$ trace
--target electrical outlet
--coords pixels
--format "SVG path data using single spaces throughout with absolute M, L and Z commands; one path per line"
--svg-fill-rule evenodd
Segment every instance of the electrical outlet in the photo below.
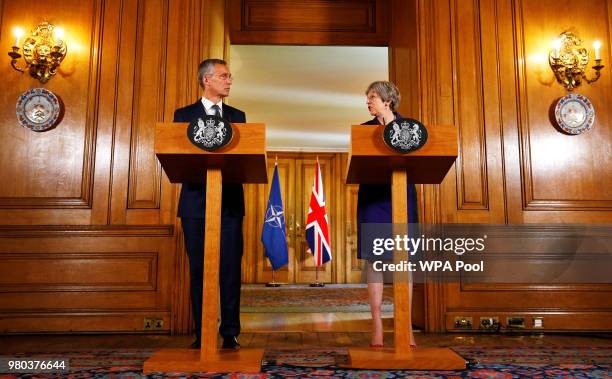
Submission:
M 508 329 L 524 329 L 525 327 L 525 322 L 524 317 L 508 317 L 506 321 L 506 325 Z
M 480 321 L 479 328 L 481 330 L 497 330 L 499 327 L 499 318 L 496 316 L 486 316 L 484 317 L 480 317 Z
M 162 319 L 154 319 L 154 329 L 162 329 L 164 324 L 164 320 Z
M 152 329 L 154 328 L 155 320 L 156 319 L 144 317 L 146 318 L 143 319 L 143 329 L 148 330 Z
M 533 317 L 532 322 L 532 327 L 535 329 L 540 329 L 544 328 L 543 321 L 543 317 L 539 316 L 535 317 Z
M 473 317 L 459 316 L 454 318 L 454 328 L 459 329 L 472 329 L 473 321 Z

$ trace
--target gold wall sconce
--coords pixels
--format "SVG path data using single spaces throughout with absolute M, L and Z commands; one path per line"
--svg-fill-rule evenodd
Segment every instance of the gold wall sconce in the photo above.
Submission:
M 563 85 L 569 92 L 581 85 L 583 80 L 588 83 L 592 83 L 598 80 L 601 75 L 600 71 L 603 68 L 601 56 L 601 42 L 595 41 L 593 45 L 594 50 L 595 64 L 591 69 L 595 70 L 595 75 L 592 79 L 588 79 L 585 71 L 589 61 L 589 51 L 582 45 L 582 41 L 575 34 L 566 31 L 561 34 L 554 44 L 553 48 L 549 53 L 549 63 L 556 77 L 557 81 Z
M 47 22 L 41 22 L 24 40 L 20 47 L 20 42 L 24 31 L 17 27 L 14 31 L 15 39 L 15 43 L 8 55 L 12 58 L 11 65 L 15 70 L 22 72 L 28 70 L 31 76 L 37 79 L 42 83 L 46 83 L 56 72 L 66 55 L 67 51 L 66 43 L 62 40 L 63 34 L 63 30 Z M 25 67 L 18 67 L 18 60 L 23 56 Z M 23 55 L 19 52 L 21 48 Z

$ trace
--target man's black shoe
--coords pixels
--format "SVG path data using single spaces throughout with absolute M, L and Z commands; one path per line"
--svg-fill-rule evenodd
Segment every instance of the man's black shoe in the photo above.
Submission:
M 240 345 L 238 342 L 236 337 L 225 337 L 224 336 L 223 341 L 222 349 L 231 349 L 236 350 L 240 349 Z
M 199 338 L 195 338 L 197 339 L 191 344 L 189 348 L 192 349 L 200 349 L 201 347 L 201 342 Z

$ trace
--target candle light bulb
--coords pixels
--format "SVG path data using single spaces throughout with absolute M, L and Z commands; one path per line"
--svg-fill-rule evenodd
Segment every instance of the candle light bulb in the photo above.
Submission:
M 595 50 L 595 58 L 596 60 L 600 60 L 601 58 L 601 54 L 600 50 L 601 46 L 601 42 L 597 40 L 593 44 L 593 46 Z
M 62 39 L 64 35 L 64 31 L 63 29 L 58 27 L 54 29 L 54 32 L 56 39 Z
M 553 49 L 552 54 L 553 58 L 558 58 L 559 56 L 559 51 L 561 47 L 562 43 L 561 38 L 556 38 L 552 43 Z
M 14 46 L 19 46 L 19 41 L 21 37 L 22 37 L 24 33 L 23 29 L 16 27 L 15 29 L 14 27 L 13 33 L 16 39 L 15 38 L 15 42 Z

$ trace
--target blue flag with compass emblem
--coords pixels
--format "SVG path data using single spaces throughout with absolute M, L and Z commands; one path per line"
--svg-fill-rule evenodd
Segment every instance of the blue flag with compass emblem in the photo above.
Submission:
M 285 228 L 285 220 L 281 194 L 280 183 L 277 166 L 275 166 L 272 183 L 271 184 L 269 198 L 262 230 L 261 239 L 265 250 L 265 254 L 269 259 L 274 270 L 277 270 L 288 263 L 288 251 Z

